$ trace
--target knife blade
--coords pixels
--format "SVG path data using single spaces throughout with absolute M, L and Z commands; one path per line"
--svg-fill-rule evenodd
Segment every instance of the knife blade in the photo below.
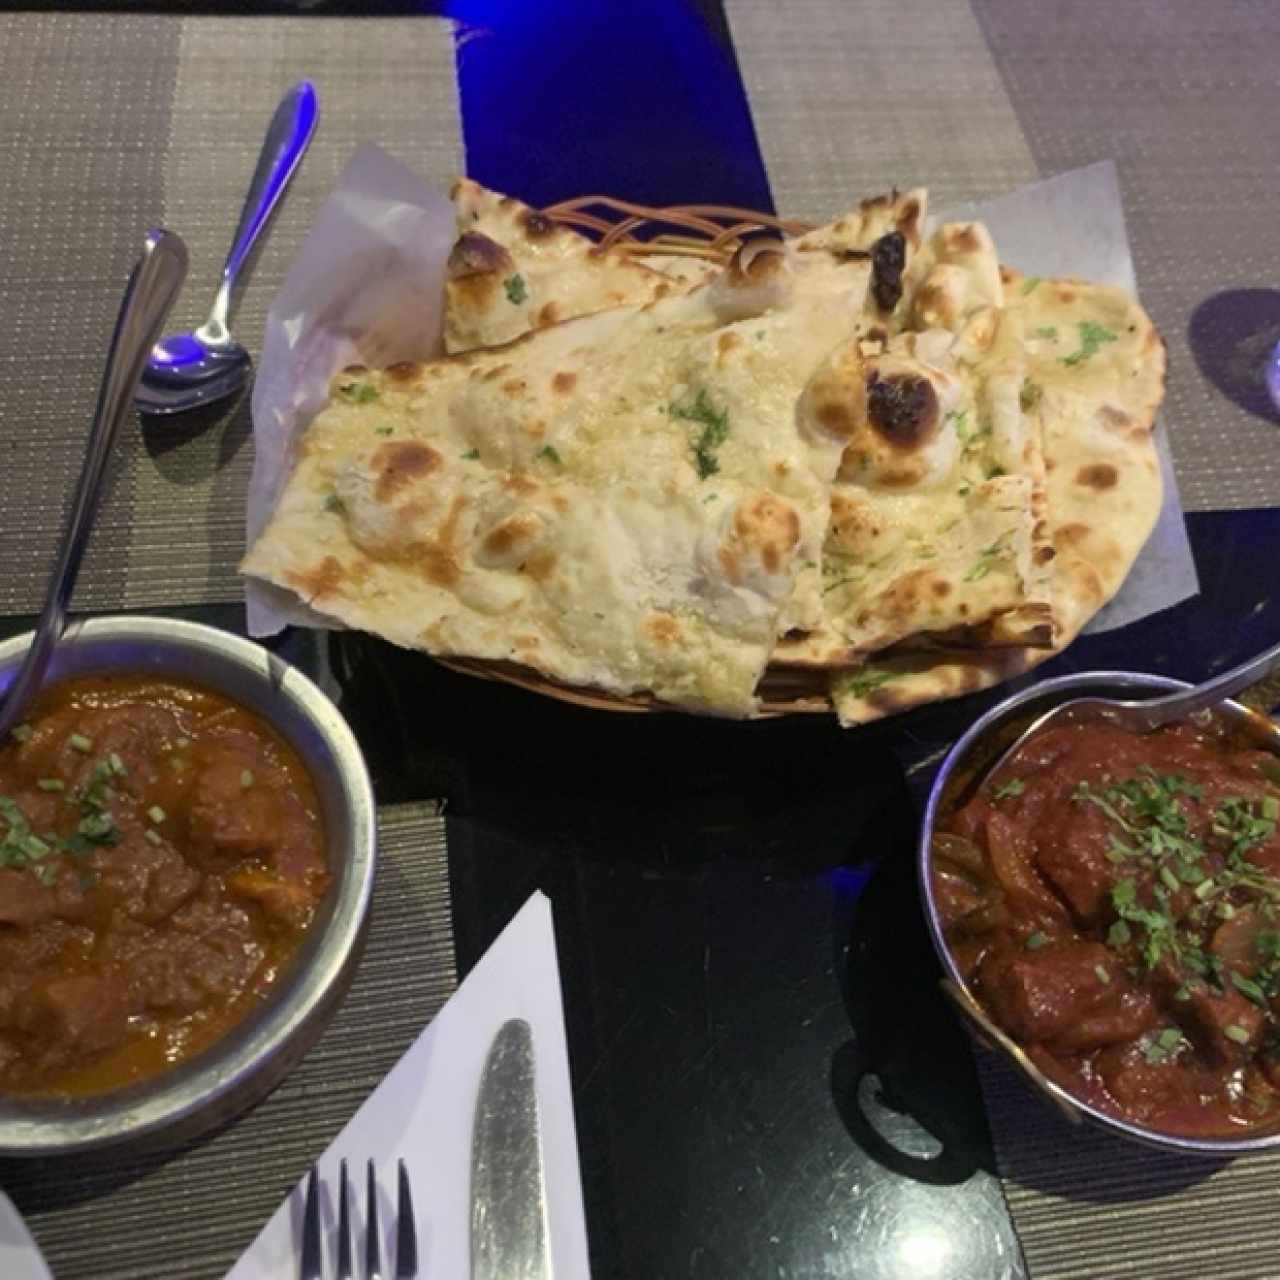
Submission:
M 529 1022 L 514 1018 L 503 1024 L 491 1043 L 481 1077 L 473 1124 L 471 1174 L 471 1280 L 552 1280 L 549 1246 L 545 1177 L 543 1168 L 532 1032 Z

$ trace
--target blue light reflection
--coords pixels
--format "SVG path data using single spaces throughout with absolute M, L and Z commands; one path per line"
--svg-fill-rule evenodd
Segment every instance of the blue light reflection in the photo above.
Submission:
M 644 203 L 715 202 L 772 210 L 772 201 L 733 54 L 715 18 L 702 15 L 686 0 L 654 0 L 640 8 L 566 0 L 520 3 L 515 0 L 453 0 L 444 11 L 459 22 L 457 58 L 468 175 L 538 207 L 577 195 L 604 193 Z

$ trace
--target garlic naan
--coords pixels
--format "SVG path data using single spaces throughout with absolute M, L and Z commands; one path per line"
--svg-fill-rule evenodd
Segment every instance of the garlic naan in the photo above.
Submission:
M 1057 629 L 1053 647 L 943 653 L 900 653 L 832 677 L 832 700 L 844 725 L 864 723 L 924 704 L 987 688 L 1027 670 L 1064 649 L 1101 607 L 1117 593 L 1157 521 L 1164 495 L 1160 465 L 1152 433 L 1163 393 L 1166 362 L 1164 344 L 1142 307 L 1123 289 L 1071 280 L 1030 280 L 1005 269 L 1006 312 L 1018 318 L 1027 336 L 1027 370 L 1021 393 L 1022 403 L 1042 433 L 1046 476 L 1047 520 L 1056 554 L 1051 567 Z
M 908 283 L 890 324 L 897 331 L 850 354 L 841 382 L 822 389 L 818 414 L 848 414 L 850 436 L 832 495 L 832 518 L 823 556 L 825 618 L 819 629 L 784 639 L 774 661 L 796 665 L 853 665 L 882 650 L 905 643 L 975 647 L 1052 644 L 1055 629 L 1049 567 L 1054 555 L 1045 520 L 1045 476 L 1040 430 L 1020 403 L 1027 362 L 1022 315 L 1006 307 L 995 248 L 981 224 L 945 224 L 922 246 L 908 238 L 904 274 Z M 861 206 L 880 213 L 846 227 L 846 247 L 858 247 L 857 237 L 881 234 L 887 215 L 876 201 Z M 921 209 L 924 193 L 912 193 L 902 199 Z M 831 234 L 824 229 L 810 237 L 827 242 Z
M 450 192 L 456 207 L 459 236 L 447 263 L 443 338 L 448 352 L 456 352 L 508 342 L 533 329 L 616 306 L 647 302 L 706 282 L 712 274 L 703 263 L 671 270 L 643 264 L 619 248 L 601 249 L 585 236 L 510 197 L 490 190 L 464 177 L 455 182 Z
M 736 716 L 754 713 L 757 685 L 781 628 L 814 625 L 821 615 L 820 561 L 831 483 L 846 443 L 842 425 L 806 413 L 806 387 L 857 341 L 870 274 L 868 262 L 749 246 L 708 286 L 643 305 L 613 308 L 534 332 L 502 347 L 379 372 L 349 371 L 335 381 L 333 399 L 302 437 L 294 469 L 270 522 L 242 565 L 242 571 L 292 590 L 313 607 L 346 624 L 431 653 L 518 662 L 565 683 L 626 694 L 647 690 L 671 704 Z

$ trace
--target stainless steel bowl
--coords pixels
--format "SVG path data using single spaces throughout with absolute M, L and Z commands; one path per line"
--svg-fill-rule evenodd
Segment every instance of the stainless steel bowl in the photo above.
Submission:
M 1017 1045 L 987 1015 L 966 986 L 946 944 L 933 890 L 931 849 L 934 827 L 941 809 L 966 792 L 974 780 L 980 778 L 1032 719 L 1058 704 L 1086 694 L 1134 698 L 1152 696 L 1188 687 L 1187 683 L 1157 676 L 1123 672 L 1094 672 L 1063 677 L 1039 683 L 1000 702 L 972 725 L 945 757 L 929 795 L 918 848 L 920 886 L 930 937 L 947 975 L 942 984 L 978 1041 L 1004 1055 L 1034 1089 L 1072 1123 L 1087 1121 L 1145 1145 L 1214 1157 L 1234 1156 L 1280 1146 L 1280 1131 L 1233 1138 L 1192 1138 L 1165 1133 L 1115 1117 L 1080 1100 L 1043 1075 Z M 1250 734 L 1257 744 L 1280 755 L 1280 725 L 1236 702 L 1223 703 L 1224 714 Z
M 332 884 L 292 965 L 260 1008 L 196 1058 L 153 1080 L 92 1098 L 61 1101 L 0 1099 L 0 1156 L 41 1156 L 85 1150 L 127 1140 L 177 1142 L 226 1121 L 270 1091 L 314 1043 L 348 987 L 362 948 L 375 869 L 375 807 L 367 770 L 353 734 L 331 701 L 307 677 L 257 644 L 224 631 L 178 620 L 119 616 L 73 624 L 55 653 L 48 679 L 111 672 L 152 673 L 192 679 L 230 697 L 266 718 L 296 749 L 314 778 L 322 809 Z M 0 695 L 8 688 L 31 638 L 29 633 L 0 644 Z

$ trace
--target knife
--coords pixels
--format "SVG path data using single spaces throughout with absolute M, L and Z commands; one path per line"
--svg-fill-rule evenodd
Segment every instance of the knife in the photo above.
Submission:
M 471 1192 L 471 1280 L 552 1280 L 545 1182 L 542 1157 L 531 1024 L 515 1018 L 503 1024 L 492 1041 L 481 1076 L 472 1133 Z

